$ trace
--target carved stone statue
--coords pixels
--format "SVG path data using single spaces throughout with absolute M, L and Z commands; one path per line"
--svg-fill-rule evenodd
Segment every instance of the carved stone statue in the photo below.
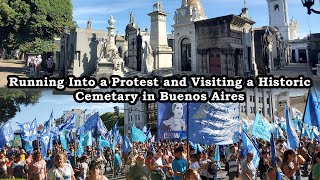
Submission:
M 177 12 L 175 12 L 174 19 L 173 19 L 176 25 L 177 21 Z
M 130 23 L 134 23 L 134 19 L 133 14 L 134 13 L 130 12 Z
M 154 60 L 153 53 L 152 49 L 150 45 L 146 40 L 145 43 L 145 48 L 143 50 L 143 55 L 145 66 L 145 70 L 147 73 L 151 73 L 153 71 L 154 65 Z
M 195 7 L 193 7 L 192 10 L 192 19 L 195 20 L 196 20 L 197 16 L 197 11 Z
M 160 2 L 158 2 L 153 5 L 153 10 L 154 12 L 159 11 L 163 11 L 162 7 L 162 3 Z
M 180 7 L 184 7 L 188 6 L 188 4 L 187 0 L 182 0 L 182 6 Z
M 110 20 L 108 21 L 109 27 L 115 27 L 114 25 L 115 23 L 115 19 L 114 21 L 113 16 L 110 16 Z
M 101 49 L 100 55 L 100 59 L 104 59 L 107 58 L 107 40 L 103 38 L 102 37 L 101 46 L 102 46 Z
M 121 58 L 116 50 L 112 49 L 111 52 L 111 57 L 110 59 L 112 63 L 113 61 L 114 66 L 114 70 L 117 71 L 121 71 L 122 69 L 123 63 L 123 59 Z

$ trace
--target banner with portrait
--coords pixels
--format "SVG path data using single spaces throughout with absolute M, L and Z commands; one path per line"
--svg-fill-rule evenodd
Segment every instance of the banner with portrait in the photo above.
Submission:
M 175 139 L 177 140 L 186 139 L 187 135 L 186 132 L 187 126 L 186 122 L 187 114 L 187 103 L 172 103 L 169 102 L 165 103 L 158 103 L 158 140 L 168 140 Z

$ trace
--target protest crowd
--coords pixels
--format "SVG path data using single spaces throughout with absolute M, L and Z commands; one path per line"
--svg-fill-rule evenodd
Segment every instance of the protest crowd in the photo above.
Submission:
M 21 137 L 24 141 L 23 146 L 17 147 L 12 147 L 2 143 L 13 139 L 13 133 L 9 121 L 1 126 L 2 149 L 0 155 L 0 178 L 20 178 L 34 180 L 78 179 L 101 180 L 107 179 L 107 174 L 113 178 L 124 176 L 128 180 L 215 180 L 219 178 L 219 172 L 226 171 L 228 179 L 253 180 L 251 179 L 278 180 L 283 179 L 298 180 L 304 177 L 313 180 L 320 180 L 320 154 L 319 133 L 315 127 L 308 126 L 301 121 L 301 113 L 295 110 L 292 120 L 287 112 L 287 117 L 282 119 L 276 118 L 272 124 L 258 114 L 252 124 L 245 120 L 241 121 L 240 141 L 225 145 L 211 145 L 199 144 L 183 139 L 156 141 L 147 128 L 140 129 L 133 126 L 131 132 L 133 136 L 129 139 L 126 135 L 124 139 L 120 134 L 116 124 L 108 132 L 97 113 L 90 117 L 76 132 L 70 130 L 74 128 L 74 117 L 70 117 L 66 122 L 58 127 L 52 127 L 51 117 L 45 124 L 41 133 L 35 130 L 37 120 L 19 125 L 21 129 Z

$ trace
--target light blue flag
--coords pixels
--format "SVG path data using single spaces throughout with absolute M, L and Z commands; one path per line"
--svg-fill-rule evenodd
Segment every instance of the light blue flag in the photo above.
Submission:
M 199 152 L 197 150 L 197 144 L 192 143 L 194 142 L 189 141 L 189 145 L 195 149 L 195 153 Z
M 259 150 L 257 148 L 245 132 L 242 132 L 242 138 L 244 150 L 244 157 L 247 158 L 247 156 L 248 152 L 252 152 L 254 154 L 253 161 L 254 166 L 257 168 L 259 164 L 260 158 Z
M 68 148 L 68 146 L 66 138 L 66 132 L 67 131 L 63 130 L 60 135 L 60 139 L 61 145 L 68 153 L 72 153 L 71 152 Z
M 113 136 L 117 136 L 118 128 L 118 124 L 117 126 L 118 122 L 116 122 L 116 123 L 112 129 L 112 132 Z
M 205 144 L 209 145 L 213 144 L 226 145 L 235 143 L 239 142 L 240 138 L 241 125 L 239 103 L 189 103 L 189 113 L 188 130 L 189 140 L 197 144 Z
M 122 135 L 119 134 L 118 139 L 117 137 L 117 142 L 118 144 L 122 144 L 123 143 L 123 139 Z
M 152 138 L 151 128 L 148 128 L 150 129 L 146 132 L 148 133 L 145 133 L 147 137 L 147 140 L 151 140 Z
M 97 129 L 97 133 L 96 131 L 95 135 L 101 135 L 105 136 L 108 132 L 108 130 L 105 126 L 105 125 L 100 117 L 98 115 Z
M 6 143 L 7 143 L 11 142 L 14 138 L 14 133 L 11 126 L 10 122 L 9 121 L 5 123 L 4 123 L 1 128 L 0 131 L 1 135 L 3 138 L 5 142 Z
M 146 135 L 148 131 L 148 130 L 146 126 L 145 125 L 142 129 L 142 130 Z
M 320 129 L 320 94 L 319 87 L 314 86 L 309 89 L 309 93 L 307 102 L 304 114 L 303 122 L 311 126 L 319 127 L 317 128 Z
M 138 142 L 145 143 L 145 142 L 147 138 L 145 134 L 139 129 L 135 127 L 132 127 L 131 132 L 132 130 L 132 142 Z
M 214 155 L 215 159 L 214 160 L 216 161 L 219 168 L 221 169 L 220 158 L 219 145 L 217 145 L 215 149 L 215 157 Z
M 43 157 L 45 157 L 47 153 L 48 149 L 49 151 L 50 143 L 53 143 L 49 141 L 51 141 L 51 137 L 50 134 L 46 134 L 42 133 L 40 137 L 40 141 L 42 145 L 41 148 L 41 153 Z
M 84 137 L 83 144 L 81 144 L 85 147 L 88 146 L 92 146 L 93 145 L 92 138 L 92 134 L 89 130 Z
M 131 149 L 132 145 L 129 138 L 126 136 L 125 136 L 123 144 L 121 146 L 122 151 L 126 154 L 130 154 L 129 153 Z
M 65 130 L 72 130 L 75 126 L 75 114 L 72 114 L 68 119 L 68 120 L 59 126 L 59 129 L 60 131 Z
M 105 147 L 109 147 L 110 149 L 110 145 L 109 141 L 108 141 L 102 136 L 100 136 L 99 139 L 99 148 L 102 149 Z
M 33 147 L 31 142 L 30 141 L 26 141 L 24 145 L 24 148 L 26 152 L 32 152 L 33 151 Z
M 67 137 L 67 141 L 70 143 L 74 142 L 74 139 L 73 132 L 71 129 L 68 133 Z
M 299 146 L 299 139 L 294 127 L 293 123 L 290 117 L 290 114 L 288 106 L 286 105 L 285 113 L 286 115 L 286 119 L 287 135 L 287 144 L 289 148 L 296 150 Z
M 149 147 L 150 153 L 151 151 L 154 155 L 156 152 L 156 151 L 152 143 L 150 143 L 150 149 Z
M 76 151 L 76 156 L 79 158 L 81 158 L 84 152 L 84 148 L 80 145 Z M 79 144 L 80 144 L 80 143 L 79 142 Z
M 37 134 L 38 136 L 37 127 L 37 122 L 35 118 L 33 121 L 21 124 L 17 122 L 17 125 L 20 127 L 21 131 L 21 136 L 23 140 L 28 141 L 32 141 L 37 140 Z
M 47 129 L 53 128 L 53 109 L 52 111 L 49 118 L 44 124 L 44 128 Z
M 269 124 L 264 119 L 260 117 L 259 113 L 256 113 L 255 119 L 252 128 L 252 135 L 256 137 L 264 140 L 269 141 L 271 137 L 271 128 Z
M 113 150 L 114 153 L 115 151 L 116 145 L 116 141 L 114 139 L 111 143 L 111 148 L 110 146 L 111 150 Z
M 85 134 L 89 131 L 91 132 L 92 130 L 96 132 L 98 131 L 97 128 L 99 117 L 99 116 L 98 112 L 94 114 L 89 118 L 88 118 L 84 124 L 80 127 L 78 128 L 76 134 L 77 132 L 77 135 Z
M 195 152 L 200 152 L 201 154 L 204 150 L 204 148 L 199 144 L 197 144 L 197 151 Z
M 76 153 L 77 157 L 79 157 L 79 158 L 83 155 L 84 151 L 83 143 L 84 141 L 84 136 L 87 134 L 81 134 L 79 138 L 79 142 L 78 145 L 79 145 L 77 150 Z

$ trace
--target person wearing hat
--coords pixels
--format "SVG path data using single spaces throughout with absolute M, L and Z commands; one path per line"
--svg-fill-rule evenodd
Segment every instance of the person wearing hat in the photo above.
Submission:
M 182 147 L 177 147 L 174 152 L 175 154 L 175 158 L 172 163 L 172 168 L 174 172 L 173 180 L 182 180 L 184 175 L 187 170 L 188 166 L 188 164 L 187 160 L 183 158 L 182 154 L 184 150 L 183 149 Z

